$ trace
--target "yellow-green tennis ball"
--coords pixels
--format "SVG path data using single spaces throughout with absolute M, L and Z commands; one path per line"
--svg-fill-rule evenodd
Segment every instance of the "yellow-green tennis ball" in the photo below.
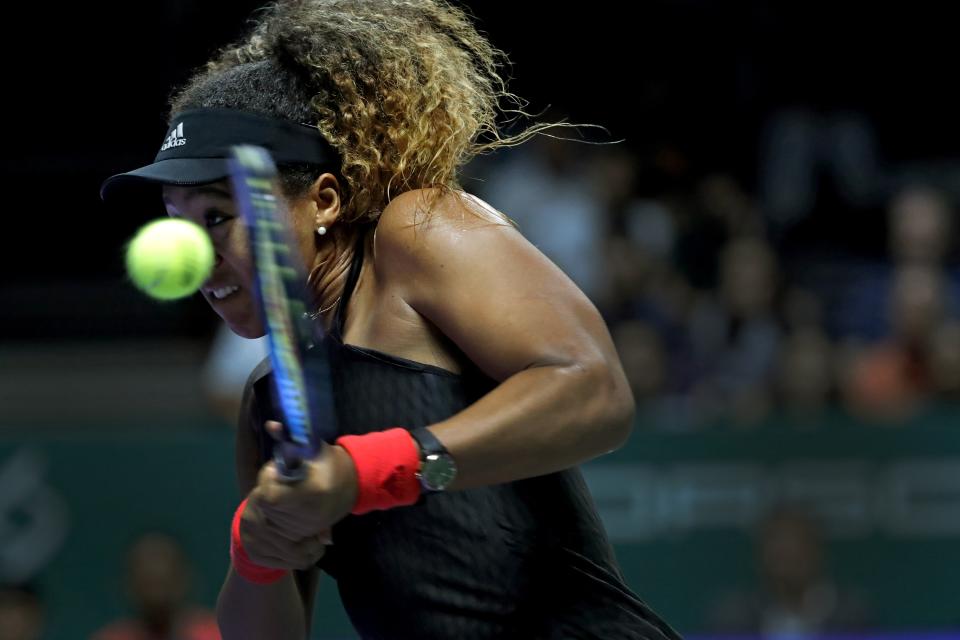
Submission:
M 183 219 L 162 219 L 150 223 L 141 228 L 127 246 L 126 257 L 126 266 L 129 277 L 136 287 L 150 296 L 160 300 L 173 300 L 186 297 L 196 292 L 208 277 L 214 265 L 214 250 L 208 234 L 197 224 Z

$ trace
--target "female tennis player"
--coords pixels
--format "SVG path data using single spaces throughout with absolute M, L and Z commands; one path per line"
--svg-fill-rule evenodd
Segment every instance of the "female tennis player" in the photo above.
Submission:
M 255 370 L 247 385 L 237 439 L 237 471 L 244 500 L 234 519 L 232 565 L 217 602 L 223 638 L 287 639 L 307 636 L 320 570 L 333 577 L 350 619 L 363 638 L 471 639 L 502 638 L 677 638 L 676 634 L 626 586 L 577 465 L 619 447 L 630 434 L 635 405 L 606 327 L 590 301 L 499 212 L 459 189 L 456 171 L 478 153 L 520 143 L 550 125 L 535 125 L 518 136 L 501 135 L 497 124 L 512 96 L 497 73 L 504 56 L 479 34 L 464 11 L 442 0 L 298 0 L 263 10 L 249 36 L 220 52 L 173 97 L 168 131 L 154 164 L 108 179 L 104 197 L 126 182 L 160 184 L 168 215 L 195 221 L 208 229 L 216 250 L 215 267 L 202 295 L 235 333 L 252 339 L 263 335 L 246 232 L 233 201 L 226 162 L 232 144 L 249 143 L 267 146 L 281 169 L 284 203 L 297 229 L 297 249 L 308 270 L 316 320 L 328 328 L 340 437 L 307 463 L 307 478 L 298 484 L 283 483 L 270 459 L 273 440 L 282 432 L 270 399 L 268 362 Z

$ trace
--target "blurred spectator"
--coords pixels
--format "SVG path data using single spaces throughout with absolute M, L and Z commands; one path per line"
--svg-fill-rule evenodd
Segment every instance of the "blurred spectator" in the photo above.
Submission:
M 682 373 L 683 358 L 670 358 L 663 340 L 657 330 L 651 325 L 638 320 L 620 322 L 613 328 L 613 337 L 636 401 L 638 419 L 644 424 L 650 424 L 662 429 L 681 431 L 698 426 L 698 417 L 694 412 L 695 408 L 687 395 L 680 387 L 678 378 Z
M 624 229 L 631 241 L 657 259 L 666 260 L 696 288 L 707 289 L 716 287 L 718 265 L 723 248 L 731 239 L 748 235 L 759 235 L 762 231 L 761 221 L 751 199 L 731 176 L 719 172 L 691 182 L 690 187 L 678 192 L 667 191 L 654 198 L 636 198 L 624 210 Z
M 764 230 L 759 213 L 751 197 L 746 193 L 732 176 L 720 172 L 706 176 L 697 186 L 697 197 L 705 213 L 711 217 L 721 221 L 729 237 L 753 236 L 761 234 Z
M 929 360 L 929 340 L 944 319 L 946 306 L 943 278 L 937 270 L 922 266 L 902 267 L 895 275 L 889 310 L 894 333 L 886 340 L 854 354 L 845 373 L 843 383 L 846 405 L 852 412 L 868 420 L 888 422 L 902 421 L 917 411 L 932 390 L 931 367 Z
M 213 613 L 206 609 L 187 605 L 191 580 L 191 570 L 179 544 L 167 535 L 156 533 L 148 533 L 137 540 L 128 551 L 126 574 L 128 594 L 137 613 L 136 617 L 116 621 L 99 630 L 92 636 L 92 640 L 219 640 L 220 636 Z
M 731 318 L 741 320 L 768 319 L 772 317 L 774 297 L 777 291 L 779 276 L 776 257 L 771 247 L 759 238 L 743 238 L 729 244 L 723 252 L 721 266 L 720 294 L 725 307 Z
M 676 236 L 675 216 L 669 204 L 663 200 L 638 198 L 631 201 L 622 212 L 622 233 L 617 233 L 608 238 L 604 266 L 609 281 L 610 301 L 608 308 L 614 318 L 642 319 L 654 325 L 658 331 L 664 332 L 685 324 L 692 292 L 685 278 L 674 269 Z
M 660 338 L 653 328 L 639 321 L 630 321 L 619 324 L 614 331 L 614 340 L 636 401 L 642 403 L 656 397 L 663 391 L 665 379 L 665 356 Z
M 0 586 L 0 640 L 38 640 L 42 637 L 44 625 L 44 608 L 38 593 L 32 585 L 26 584 Z
M 625 211 L 623 218 L 625 235 L 634 247 L 660 261 L 668 262 L 672 260 L 676 238 L 676 230 L 673 215 L 666 203 L 655 199 L 638 199 L 631 202 Z
M 832 257 L 828 260 L 821 259 L 814 268 L 832 265 L 833 269 L 822 286 L 832 301 L 828 323 L 836 336 L 844 338 L 855 338 L 870 342 L 884 339 L 894 332 L 890 314 L 878 313 L 878 308 L 889 303 L 898 271 L 906 266 L 926 267 L 947 275 L 947 260 L 951 246 L 953 223 L 949 205 L 942 192 L 920 185 L 912 185 L 903 189 L 887 205 L 888 234 L 887 239 L 888 260 L 853 260 L 848 256 Z
M 759 238 L 742 238 L 731 243 L 724 249 L 721 259 L 720 286 L 717 296 L 703 295 L 690 318 L 690 335 L 695 359 L 701 369 L 696 400 L 703 405 L 707 413 L 728 414 L 739 423 L 755 423 L 769 410 L 771 401 L 769 384 L 776 365 L 781 333 L 774 306 L 779 284 L 779 272 L 776 257 L 771 247 Z
M 769 640 L 813 638 L 828 632 L 847 632 L 864 630 L 868 619 L 866 600 L 859 593 L 841 588 L 829 574 L 825 554 L 825 548 L 817 525 L 805 510 L 793 507 L 781 507 L 774 510 L 760 525 L 756 545 L 756 557 L 759 582 L 757 589 L 733 591 L 721 596 L 709 614 L 711 626 L 714 632 L 751 634 Z
M 946 311 L 945 288 L 942 274 L 933 268 L 918 266 L 908 266 L 898 270 L 894 277 L 890 311 L 892 322 L 894 339 L 911 348 L 919 347 L 939 325 L 943 319 Z
M 601 187 L 594 182 L 596 172 L 588 170 L 596 153 L 574 141 L 539 136 L 528 143 L 511 151 L 504 162 L 489 169 L 484 182 L 478 183 L 475 193 L 515 221 L 523 235 L 549 257 L 595 302 L 602 304 L 608 294 L 607 272 L 604 268 L 605 243 L 608 236 L 607 200 L 600 195 Z
M 905 188 L 896 196 L 889 207 L 890 245 L 891 256 L 897 264 L 937 267 L 941 266 L 949 250 L 952 237 L 952 225 L 949 206 L 943 194 L 933 189 L 920 186 Z
M 811 328 L 806 328 L 793 333 L 785 340 L 779 361 L 778 384 L 778 397 L 780 405 L 788 416 L 815 424 L 815 420 L 827 409 L 834 390 L 835 368 L 832 345 L 821 331 Z
M 250 372 L 269 354 L 266 337 L 251 340 L 236 335 L 225 324 L 221 323 L 213 340 L 203 373 L 204 392 L 211 407 L 217 415 L 230 425 L 235 425 L 238 419 L 244 386 Z
M 615 233 L 622 233 L 624 229 L 624 215 L 633 201 L 637 185 L 637 169 L 638 161 L 635 155 L 621 144 L 604 146 L 591 152 L 592 160 L 585 168 L 599 204 L 609 212 L 608 231 Z

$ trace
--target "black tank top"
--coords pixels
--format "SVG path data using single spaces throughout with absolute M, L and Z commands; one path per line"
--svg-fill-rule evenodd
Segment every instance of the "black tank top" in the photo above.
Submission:
M 625 583 L 580 471 L 575 468 L 543 476 L 494 486 L 425 495 L 415 505 L 346 518 L 333 527 L 333 543 L 317 565 L 336 580 L 344 608 L 360 636 L 366 640 L 596 639 L 679 638 Z M 361 434 L 401 426 L 410 430 L 448 419 L 490 391 L 497 383 L 470 365 L 460 374 L 373 350 L 343 343 L 344 314 L 362 268 L 365 233 L 361 236 L 327 342 L 333 373 L 336 410 L 341 434 Z M 271 439 L 262 430 L 263 420 L 279 416 L 270 402 L 270 370 L 265 365 L 251 376 L 255 397 L 255 424 L 259 431 L 261 464 L 271 458 Z

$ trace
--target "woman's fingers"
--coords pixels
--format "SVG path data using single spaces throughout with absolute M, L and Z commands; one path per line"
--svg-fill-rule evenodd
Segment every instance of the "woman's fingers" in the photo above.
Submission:
M 287 520 L 284 516 L 275 517 L 268 514 L 266 517 L 267 521 L 266 526 L 269 532 L 273 535 L 284 540 L 291 542 L 297 542 L 309 536 L 310 532 L 298 530 L 296 519 Z
M 299 569 L 311 566 L 325 554 L 325 538 L 330 536 L 328 531 L 320 534 L 302 535 L 275 522 L 254 503 L 248 503 L 241 520 L 241 534 L 244 549 L 252 561 L 262 566 L 288 569 L 295 568 Z
M 284 441 L 284 431 L 282 423 L 277 421 L 269 420 L 265 422 L 265 428 L 269 435 L 277 441 Z
M 321 551 L 314 555 L 293 560 L 278 556 L 265 555 L 256 557 L 250 557 L 251 560 L 259 566 L 276 569 L 293 570 L 302 570 L 310 568 L 318 562 L 324 555 L 325 547 L 322 547 Z
M 273 568 L 294 569 L 303 569 L 315 564 L 324 554 L 326 548 L 320 536 L 312 536 L 296 541 L 288 540 L 275 535 L 261 535 L 252 537 L 249 546 L 245 543 L 244 548 L 251 560 L 259 565 Z

